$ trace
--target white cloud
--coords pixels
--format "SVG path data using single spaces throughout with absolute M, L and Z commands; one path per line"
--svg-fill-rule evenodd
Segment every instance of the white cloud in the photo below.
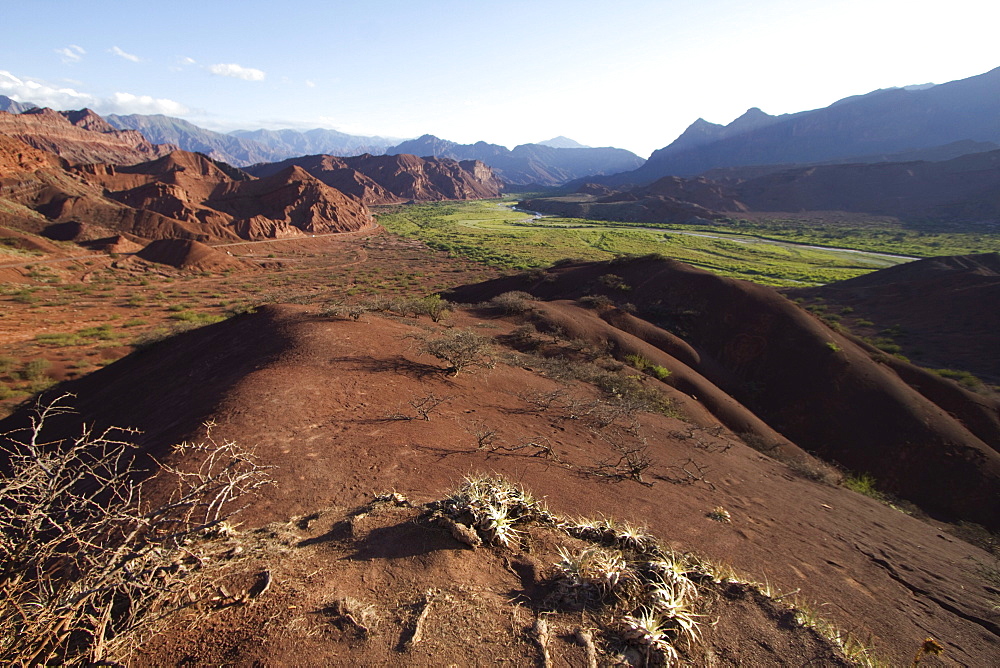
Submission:
M 74 63 L 82 60 L 82 56 L 87 53 L 83 48 L 74 44 L 72 44 L 67 47 L 53 50 L 61 56 L 61 60 L 65 63 Z
M 309 80 L 305 80 L 305 85 L 310 88 L 314 88 L 317 86 L 316 85 L 313 81 Z
M 182 115 L 189 112 L 188 107 L 169 99 L 118 92 L 109 98 L 101 98 L 66 87 L 55 87 L 42 82 L 18 78 L 9 72 L 0 70 L 0 93 L 22 103 L 26 102 L 58 109 L 78 109 L 84 107 L 89 107 L 102 114 L 114 113 L 123 114 L 139 113 L 150 114 Z
M 196 64 L 197 61 L 195 59 L 188 57 L 184 57 L 180 59 L 180 63 L 183 65 L 191 65 Z
M 57 87 L 31 80 L 24 80 L 19 78 L 7 71 L 0 70 L 0 93 L 20 102 L 28 102 L 41 106 L 46 106 L 56 108 L 79 108 L 83 106 L 91 106 L 97 102 L 97 98 L 93 96 L 68 87 Z
M 116 92 L 111 99 L 101 100 L 100 109 L 101 113 L 148 114 L 162 114 L 174 116 L 181 115 L 188 113 L 190 109 L 175 101 L 164 98 L 154 98 L 146 95 L 138 96 L 130 93 Z
M 251 68 L 245 68 L 237 64 L 216 64 L 208 67 L 208 70 L 212 73 L 220 76 L 224 76 L 242 79 L 249 81 L 260 81 L 264 79 L 266 75 L 262 70 Z
M 137 56 L 126 52 L 117 46 L 114 46 L 108 51 L 124 59 L 134 62 L 139 62 L 140 58 Z

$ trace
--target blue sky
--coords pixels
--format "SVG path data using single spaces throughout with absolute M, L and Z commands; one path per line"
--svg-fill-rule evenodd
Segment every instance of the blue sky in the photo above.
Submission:
M 620 146 L 645 156 L 672 141 L 697 117 L 726 124 L 753 105 L 775 115 L 825 106 L 838 99 L 886 87 L 961 79 L 1000 66 L 995 27 L 1000 24 L 1000 3 L 993 1 L 787 0 L 644 0 L 424 1 L 371 0 L 367 2 L 175 0 L 164 3 L 112 1 L 0 0 L 0 95 L 62 109 L 90 107 L 101 113 L 165 113 L 217 130 L 330 127 L 357 134 L 410 137 L 426 133 L 461 142 L 482 140 L 509 146 L 565 135 L 591 146 Z

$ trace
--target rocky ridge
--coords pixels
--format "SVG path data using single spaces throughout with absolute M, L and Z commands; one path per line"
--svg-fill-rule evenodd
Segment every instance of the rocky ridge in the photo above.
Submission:
M 118 131 L 109 125 L 95 113 L 87 109 L 69 112 L 58 112 L 45 108 L 34 108 L 19 114 L 0 112 L 0 133 L 18 139 L 35 148 L 56 154 L 73 164 L 105 163 L 124 164 L 134 164 L 163 156 L 176 149 L 175 145 L 153 145 L 137 131 Z
M 294 158 L 277 163 L 259 165 L 246 169 L 248 173 L 261 177 L 275 173 L 290 166 L 298 166 L 325 183 L 369 205 L 393 204 L 409 201 L 431 201 L 492 198 L 500 196 L 504 185 L 485 164 L 476 160 L 457 161 L 445 158 L 419 158 L 413 155 L 366 155 L 345 158 L 326 155 L 317 155 Z

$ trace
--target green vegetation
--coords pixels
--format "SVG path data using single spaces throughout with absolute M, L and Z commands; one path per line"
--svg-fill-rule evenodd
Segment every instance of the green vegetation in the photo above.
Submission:
M 642 356 L 637 354 L 628 354 L 625 358 L 628 363 L 638 370 L 642 371 L 660 380 L 664 380 L 672 374 L 667 368 L 653 363 L 649 360 Z
M 850 224 L 805 222 L 797 220 L 773 220 L 760 222 L 740 221 L 729 221 L 723 226 L 708 228 L 698 225 L 696 229 L 717 231 L 723 229 L 779 241 L 921 257 L 992 252 L 1000 252 L 1000 235 L 975 232 L 959 232 L 905 228 L 898 223 L 880 222 Z
M 62 332 L 43 333 L 36 335 L 35 340 L 38 344 L 55 347 L 61 347 L 85 345 L 98 341 L 110 341 L 122 338 L 124 335 L 113 330 L 111 324 L 104 324 L 99 326 L 84 328 L 74 333 Z
M 843 479 L 841 484 L 845 487 L 851 490 L 882 502 L 886 502 L 888 498 L 877 488 L 875 478 L 867 473 L 856 475 L 848 475 Z
M 418 240 L 449 254 L 508 269 L 527 269 L 546 266 L 569 257 L 585 260 L 607 260 L 622 256 L 656 254 L 686 262 L 719 274 L 774 286 L 817 285 L 850 278 L 900 263 L 905 259 L 766 241 L 767 226 L 748 227 L 736 224 L 712 226 L 654 225 L 548 217 L 536 219 L 509 208 L 496 199 L 470 202 L 431 203 L 383 208 L 378 221 L 393 233 Z M 981 238 L 958 235 L 924 235 L 903 231 L 903 240 L 908 242 L 899 248 L 887 248 L 888 242 L 873 249 L 883 252 L 938 255 L 953 248 L 966 252 L 988 250 L 988 246 L 976 246 Z M 853 248 L 872 235 L 881 239 L 873 230 L 864 230 L 867 236 L 851 235 L 838 228 L 836 234 L 819 225 L 811 237 L 806 227 L 791 228 L 775 226 L 773 237 L 779 241 Z M 614 283 L 612 287 L 626 292 L 628 285 Z
M 983 387 L 983 381 L 968 371 L 949 369 L 932 369 L 933 372 L 942 377 L 954 380 L 968 389 L 974 390 Z
M 198 325 L 205 325 L 220 322 L 225 319 L 225 316 L 187 310 L 183 310 L 172 313 L 170 319 Z

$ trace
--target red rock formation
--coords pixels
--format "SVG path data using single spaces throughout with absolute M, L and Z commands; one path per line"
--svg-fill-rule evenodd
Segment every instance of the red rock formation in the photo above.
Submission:
M 497 197 L 502 190 L 502 184 L 490 168 L 481 162 L 472 160 L 459 162 L 445 158 L 421 158 L 411 155 L 374 156 L 366 154 L 361 156 L 343 158 L 325 155 L 306 156 L 275 163 L 250 167 L 247 171 L 257 176 L 265 176 L 276 173 L 290 165 L 297 165 L 325 183 L 369 205 L 392 204 L 413 200 L 424 201 L 479 199 Z
M 119 164 L 134 164 L 164 155 L 177 148 L 170 145 L 152 145 L 137 131 L 117 131 L 89 110 L 61 113 L 45 108 L 31 110 L 22 114 L 0 113 L 0 133 L 16 138 L 37 149 L 48 151 L 66 159 L 70 164 L 81 164 L 101 162 Z
M 304 233 L 322 233 L 354 231 L 372 224 L 373 220 L 363 204 L 326 185 L 300 168 L 292 166 L 272 176 L 251 181 L 231 182 L 218 188 L 206 204 L 213 209 L 232 215 L 234 228 L 241 237 L 252 238 L 289 236 Z
M 0 134 L 0 197 L 24 214 L 14 215 L 0 209 L 0 222 L 38 233 L 59 223 L 79 222 L 73 240 L 86 241 L 123 233 L 146 239 L 175 238 L 202 241 L 224 239 L 274 237 L 357 230 L 375 224 L 364 204 L 326 185 L 299 168 L 289 168 L 273 176 L 259 180 L 197 154 L 178 151 L 152 161 L 133 165 L 90 164 L 64 169 L 65 161 L 46 151 L 30 147 L 17 138 Z M 81 116 L 78 121 L 100 128 L 99 117 Z
M 160 239 L 152 242 L 145 247 L 138 251 L 137 255 L 142 259 L 192 271 L 223 271 L 227 269 L 239 268 L 243 267 L 243 262 L 211 247 L 197 241 L 178 239 Z

